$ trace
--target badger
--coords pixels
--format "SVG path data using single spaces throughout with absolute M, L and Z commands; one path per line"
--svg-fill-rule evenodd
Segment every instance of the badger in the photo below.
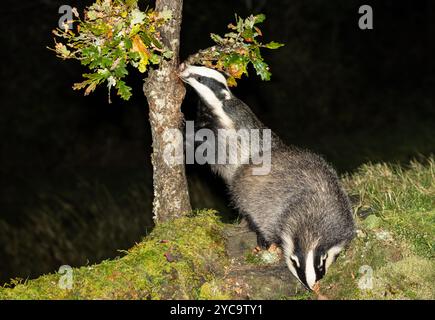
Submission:
M 292 146 L 288 146 L 272 131 L 270 144 L 271 166 L 268 174 L 254 174 L 254 169 L 259 165 L 254 163 L 210 164 L 212 169 L 223 178 L 228 188 L 232 202 L 242 216 L 246 218 L 257 235 L 258 241 L 263 249 L 275 243 L 281 247 L 286 264 L 293 275 L 309 290 L 313 290 L 315 285 L 324 275 L 342 250 L 348 245 L 355 235 L 355 226 L 349 198 L 344 191 L 335 170 L 320 156 L 308 151 Z M 198 111 L 197 128 L 207 128 L 216 132 L 220 129 L 267 129 L 246 104 L 234 96 L 227 85 L 226 77 L 218 71 L 206 67 L 181 64 L 179 74 L 181 80 L 192 87 L 199 96 L 201 103 Z M 260 145 L 260 152 L 266 152 L 265 147 Z M 240 154 L 247 154 L 246 150 L 239 150 Z M 227 150 L 223 144 L 216 147 Z M 239 143 L 237 148 L 244 147 Z

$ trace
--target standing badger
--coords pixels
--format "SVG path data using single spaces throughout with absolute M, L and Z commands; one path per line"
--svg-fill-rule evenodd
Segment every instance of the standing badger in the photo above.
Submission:
M 264 247 L 275 243 L 281 246 L 288 267 L 292 273 L 305 287 L 312 290 L 316 282 L 322 278 L 331 264 L 335 260 L 342 249 L 351 241 L 355 234 L 355 227 L 349 200 L 342 188 L 336 173 L 321 157 L 310 152 L 287 146 L 272 132 L 270 145 L 271 165 L 270 172 L 264 176 L 252 173 L 258 165 L 250 163 L 246 164 L 211 164 L 212 170 L 218 173 L 227 183 L 234 204 L 257 232 L 259 243 Z M 220 72 L 204 67 L 181 65 L 180 78 L 195 89 L 201 100 L 198 122 L 200 127 L 210 129 L 215 132 L 221 129 L 267 129 L 253 113 L 248 106 L 234 96 L 229 89 L 225 78 Z M 218 145 L 217 149 L 227 150 L 225 145 Z M 242 155 L 250 152 L 245 150 L 238 150 Z M 240 143 L 237 148 L 242 148 Z

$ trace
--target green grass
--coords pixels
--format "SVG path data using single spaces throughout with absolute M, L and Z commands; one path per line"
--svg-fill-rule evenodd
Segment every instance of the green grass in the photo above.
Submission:
M 411 244 L 416 254 L 429 258 L 435 258 L 435 161 L 431 159 L 424 164 L 412 162 L 407 170 L 399 166 L 389 166 L 385 164 L 367 165 L 362 166 L 356 174 L 346 177 L 344 181 L 348 189 L 357 194 L 360 198 L 359 208 L 372 208 L 377 216 L 382 220 L 382 226 L 394 233 L 397 237 Z
M 424 163 L 413 162 L 406 168 L 383 164 L 366 164 L 355 173 L 344 177 L 343 182 L 349 193 L 359 200 L 355 207 L 358 235 L 346 250 L 331 267 L 326 277 L 320 282 L 321 294 L 331 299 L 435 299 L 435 262 L 434 257 L 435 223 L 435 162 L 433 158 Z M 12 281 L 10 287 L 0 288 L 0 299 L 215 299 L 226 299 L 232 297 L 223 276 L 232 263 L 226 257 L 223 224 L 213 211 L 200 211 L 195 214 L 158 225 L 144 240 L 133 247 L 120 259 L 106 260 L 99 264 L 73 269 L 74 280 L 72 290 L 62 289 L 58 286 L 61 274 L 51 274 L 27 281 Z M 282 297 L 282 299 L 314 299 L 314 294 L 301 293 L 293 297 Z M 247 255 L 245 259 L 248 264 L 262 264 L 253 255 Z M 370 212 L 369 217 L 359 218 L 361 212 Z
M 435 299 L 435 264 L 434 260 L 435 222 L 435 163 L 432 158 L 425 163 L 412 162 L 408 168 L 383 164 L 368 164 L 363 166 L 354 174 L 344 178 L 344 183 L 349 192 L 360 198 L 356 211 L 371 210 L 372 214 L 364 219 L 357 218 L 358 236 L 346 251 L 331 268 L 321 285 L 322 293 L 333 299 Z M 372 288 L 360 288 L 357 284 L 368 276 L 372 279 Z M 369 275 L 360 268 L 369 268 Z

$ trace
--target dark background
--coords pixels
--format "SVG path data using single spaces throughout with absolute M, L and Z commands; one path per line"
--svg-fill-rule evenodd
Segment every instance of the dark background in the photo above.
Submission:
M 82 265 L 121 255 L 117 250 L 129 248 L 152 228 L 151 208 L 152 190 L 150 159 L 150 134 L 147 105 L 141 89 L 143 75 L 131 70 L 128 82 L 133 86 L 134 96 L 128 103 L 112 96 L 113 103 L 109 106 L 105 87 L 87 97 L 71 89 L 72 84 L 79 81 L 86 70 L 76 61 L 61 61 L 45 47 L 54 45 L 50 31 L 57 26 L 58 9 L 61 4 L 76 6 L 80 12 L 92 1 L 33 0 L 29 1 L 3 1 L 0 10 L 1 36 L 0 195 L 0 284 L 12 277 L 33 277 L 56 270 L 61 264 Z M 423 159 L 435 151 L 434 71 L 435 5 L 431 0 L 402 1 L 310 0 L 229 0 L 223 1 L 185 0 L 181 57 L 211 45 L 210 32 L 223 34 L 236 13 L 242 16 L 263 11 L 267 16 L 262 28 L 265 41 L 275 40 L 287 44 L 282 49 L 263 53 L 273 72 L 272 81 L 263 83 L 250 69 L 251 77 L 240 82 L 234 93 L 250 105 L 261 120 L 279 134 L 286 142 L 311 149 L 322 154 L 342 173 L 350 173 L 363 163 L 384 161 L 405 164 L 412 158 Z M 209 173 L 208 168 L 188 166 L 190 191 L 194 208 L 215 207 L 228 219 L 236 217 L 228 207 L 225 187 L 220 180 Z M 358 25 L 358 7 L 364 4 L 372 5 L 374 13 L 374 30 L 359 30 Z M 196 96 L 190 90 L 182 108 L 188 117 L 194 112 Z

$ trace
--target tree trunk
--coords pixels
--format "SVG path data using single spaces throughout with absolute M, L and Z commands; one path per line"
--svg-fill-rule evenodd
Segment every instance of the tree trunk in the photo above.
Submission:
M 163 62 L 159 69 L 151 71 L 144 85 L 144 92 L 147 98 L 149 106 L 149 113 L 152 135 L 153 151 L 152 156 L 154 193 L 153 208 L 154 219 L 156 223 L 175 218 L 187 213 L 191 210 L 184 164 L 170 166 L 163 160 L 164 151 L 168 144 L 177 144 L 177 141 L 165 141 L 163 133 L 168 129 L 181 129 L 183 124 L 183 115 L 181 111 L 181 104 L 185 95 L 185 89 L 177 74 L 179 59 L 180 33 L 183 0 L 156 0 L 155 11 L 171 10 L 173 19 L 160 30 L 163 42 L 174 52 L 172 60 Z M 176 148 L 184 147 L 179 143 Z

